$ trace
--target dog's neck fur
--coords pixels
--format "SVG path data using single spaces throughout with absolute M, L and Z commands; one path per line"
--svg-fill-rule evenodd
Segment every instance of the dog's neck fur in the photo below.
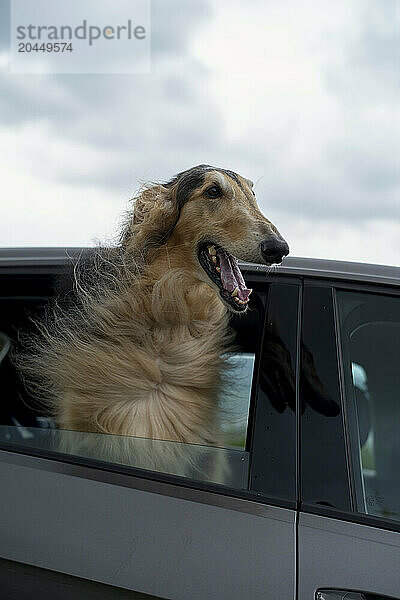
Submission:
M 171 241 L 160 250 L 155 258 L 146 269 L 141 283 L 151 290 L 151 304 L 150 311 L 155 321 L 161 324 L 167 324 L 179 326 L 192 324 L 201 320 L 207 324 L 217 326 L 216 322 L 227 315 L 227 310 L 216 292 L 211 286 L 200 279 L 196 272 L 199 268 L 198 262 L 194 258 L 189 248 L 185 250 L 182 246 Z
M 158 250 L 151 263 L 145 267 L 140 277 L 133 280 L 123 296 L 118 295 L 105 307 L 101 302 L 93 306 L 92 322 L 101 330 L 102 337 L 83 331 L 84 344 L 58 343 L 62 348 L 62 354 L 58 353 L 58 367 L 53 368 L 53 388 L 56 393 L 57 420 L 61 428 L 179 441 L 196 444 L 219 445 L 221 441 L 217 423 L 217 399 L 220 386 L 223 361 L 221 357 L 230 339 L 227 330 L 228 321 L 227 310 L 213 289 L 194 274 L 194 259 L 173 241 Z

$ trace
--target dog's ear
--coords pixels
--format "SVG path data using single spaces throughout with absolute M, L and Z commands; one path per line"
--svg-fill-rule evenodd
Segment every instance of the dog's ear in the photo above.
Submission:
M 128 216 L 121 238 L 121 245 L 131 249 L 135 249 L 144 257 L 150 249 L 158 247 L 167 242 L 179 218 L 179 208 L 176 198 L 176 186 L 157 184 L 153 184 L 143 188 L 133 200 L 133 211 Z
M 164 184 L 152 184 L 144 187 L 133 200 L 134 202 L 133 211 L 128 216 L 120 239 L 122 247 L 135 254 L 139 254 L 142 258 L 146 258 L 149 250 L 159 247 L 166 243 L 171 235 L 179 219 L 180 213 L 184 205 L 190 198 L 194 190 L 203 184 L 206 171 L 213 169 L 207 165 L 198 165 L 198 166 L 180 173 Z

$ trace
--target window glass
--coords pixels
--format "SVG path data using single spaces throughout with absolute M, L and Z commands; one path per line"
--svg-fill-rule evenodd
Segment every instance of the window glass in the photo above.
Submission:
M 227 446 L 235 448 L 245 449 L 246 445 L 247 430 L 255 357 L 255 353 L 244 352 L 230 355 L 227 362 L 228 369 L 222 389 L 220 393 L 220 413 L 221 425 L 226 441 Z
M 296 499 L 296 374 L 298 304 L 299 288 L 296 284 L 270 284 L 268 297 L 266 321 L 263 345 L 260 361 L 259 380 L 254 429 L 254 448 L 252 457 L 251 480 L 251 488 L 270 497 L 282 499 L 292 502 Z
M 47 428 L 28 427 L 19 424 L 10 426 L 0 425 L 0 447 L 6 449 L 33 452 L 39 450 L 49 454 L 58 453 L 61 460 L 65 455 L 77 458 L 88 459 L 147 470 L 156 471 L 160 473 L 184 477 L 195 480 L 219 484 L 240 489 L 247 489 L 248 453 L 234 448 L 220 448 L 129 436 L 125 436 L 62 430 Z
M 176 442 L 106 434 L 57 430 L 54 422 L 22 383 L 10 357 L 10 351 L 16 341 L 16 330 L 27 331 L 25 314 L 30 308 L 29 299 L 12 304 L 3 301 L 0 319 L 0 381 L 3 391 L 3 401 L 0 410 L 0 446 L 28 451 L 55 452 L 72 457 L 95 460 L 189 478 L 195 480 L 214 483 L 245 490 L 248 486 L 249 453 L 245 450 L 254 367 L 259 348 L 262 330 L 263 307 L 258 294 L 254 292 L 250 309 L 245 317 L 232 319 L 232 327 L 235 332 L 235 351 L 227 355 L 218 400 L 218 416 L 224 440 L 221 448 L 180 443 Z
M 45 416 L 36 416 L 37 427 L 23 424 L 24 419 L 12 414 L 9 420 L 10 424 L 0 426 L 0 443 L 16 444 L 21 447 L 61 453 L 73 456 L 98 460 L 195 479 L 243 489 L 247 487 L 248 454 L 245 450 L 250 400 L 255 354 L 247 353 L 234 353 L 227 358 L 227 369 L 219 398 L 221 427 L 225 435 L 227 449 L 186 444 L 168 441 L 124 436 L 60 430 L 55 429 L 53 421 Z
M 400 521 L 400 314 L 400 297 L 386 297 L 373 294 L 338 291 L 338 303 L 346 401 L 346 408 L 353 478 L 353 491 L 357 511 Z
M 343 414 L 341 401 L 332 287 L 305 284 L 303 299 L 303 315 L 301 353 L 300 396 L 301 418 L 301 441 L 302 503 L 307 504 L 331 507 L 347 511 L 351 509 L 345 440 L 343 422 Z

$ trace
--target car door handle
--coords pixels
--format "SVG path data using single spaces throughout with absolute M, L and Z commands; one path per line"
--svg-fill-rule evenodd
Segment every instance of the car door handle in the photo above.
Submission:
M 362 593 L 358 592 L 354 592 L 343 590 L 320 590 L 316 592 L 315 600 L 366 600 L 366 596 Z
M 315 600 L 391 600 L 386 596 L 382 596 L 378 594 L 371 594 L 367 592 L 359 592 L 344 590 L 335 590 L 329 589 L 321 590 L 316 591 Z

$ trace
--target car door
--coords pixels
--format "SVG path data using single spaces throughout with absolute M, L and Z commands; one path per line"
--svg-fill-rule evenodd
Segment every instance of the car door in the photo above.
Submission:
M 398 289 L 391 287 L 310 281 L 304 286 L 301 386 L 300 393 L 301 411 L 302 499 L 298 530 L 299 600 L 341 600 L 379 600 L 385 598 L 400 598 L 400 366 L 400 298 Z
M 110 436 L 101 439 L 106 449 L 122 443 L 133 451 L 128 460 L 106 452 L 96 456 L 84 451 L 72 453 L 64 442 L 68 436 L 96 435 L 36 428 L 19 423 L 0 426 L 0 466 L 2 510 L 0 514 L 0 557 L 0 578 L 9 598 L 25 598 L 32 580 L 42 580 L 56 592 L 61 584 L 51 573 L 73 576 L 76 586 L 97 582 L 113 587 L 116 595 L 130 589 L 134 598 L 202 599 L 235 599 L 294 598 L 296 577 L 296 442 L 295 383 L 297 376 L 297 337 L 299 281 L 293 278 L 275 277 L 273 283 L 266 285 L 264 276 L 247 274 L 255 290 L 247 325 L 238 329 L 238 342 L 242 351 L 239 380 L 230 374 L 226 390 L 228 401 L 241 393 L 243 381 L 251 392 L 245 439 L 242 446 L 237 441 L 228 448 L 207 448 L 205 456 L 223 455 L 234 475 L 228 484 L 200 469 L 190 479 L 173 472 L 157 472 L 135 466 L 135 457 L 158 444 L 166 446 L 169 442 Z M 242 363 L 254 353 L 249 385 Z M 19 582 L 18 590 L 10 577 L 10 564 Z M 37 568 L 37 578 L 31 570 L 26 574 L 27 569 Z M 3 314 L 4 328 L 10 318 Z M 2 287 L 3 301 L 8 294 Z

